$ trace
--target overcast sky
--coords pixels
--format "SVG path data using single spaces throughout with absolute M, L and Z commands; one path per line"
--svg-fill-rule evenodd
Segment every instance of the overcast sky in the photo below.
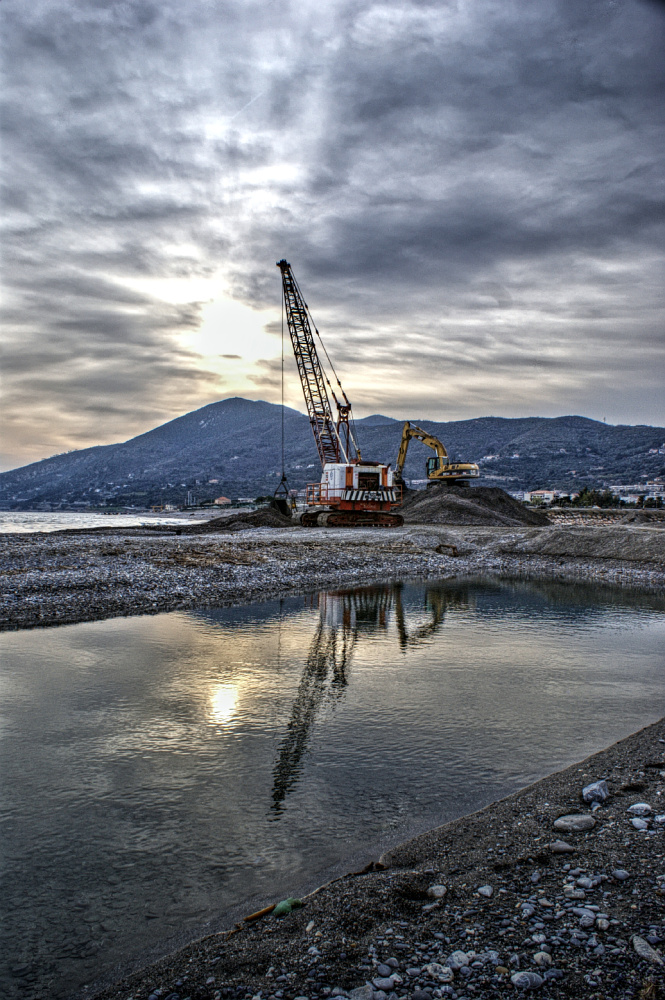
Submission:
M 664 229 L 665 6 L 650 0 L 457 0 L 373 2 L 369 0 L 36 0 L 1 0 L 0 22 L 3 45 L 3 469 L 79 446 L 122 440 L 206 403 L 233 395 L 280 401 L 280 257 L 288 258 L 359 416 L 379 412 L 406 419 L 581 414 L 611 422 L 664 424 Z M 304 410 L 293 362 L 289 357 L 286 401 Z

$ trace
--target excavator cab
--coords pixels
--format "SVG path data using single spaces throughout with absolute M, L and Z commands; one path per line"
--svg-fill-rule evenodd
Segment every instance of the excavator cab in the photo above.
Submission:
M 448 457 L 435 456 L 428 458 L 426 463 L 428 479 L 433 477 L 437 471 L 446 467 L 449 463 Z

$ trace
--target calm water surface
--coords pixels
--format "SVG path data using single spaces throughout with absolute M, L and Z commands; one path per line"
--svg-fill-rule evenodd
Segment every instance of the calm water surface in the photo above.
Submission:
M 114 620 L 0 635 L 0 855 L 2 924 L 0 994 L 4 998 L 65 997 L 126 961 L 218 927 L 223 912 L 256 896 L 274 898 L 296 892 L 339 861 L 366 860 L 411 833 L 463 814 L 620 738 L 665 714 L 665 601 L 564 586 L 429 583 L 368 588 L 239 608 Z

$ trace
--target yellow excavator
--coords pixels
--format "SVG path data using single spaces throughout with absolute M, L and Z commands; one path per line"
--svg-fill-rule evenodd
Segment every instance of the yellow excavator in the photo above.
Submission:
M 451 463 L 445 447 L 439 439 L 407 420 L 404 425 L 403 432 L 398 454 L 394 476 L 397 483 L 403 482 L 402 474 L 410 441 L 414 438 L 420 441 L 436 452 L 436 456 L 428 458 L 426 462 L 428 486 L 436 483 L 445 482 L 455 485 L 468 485 L 470 480 L 479 477 L 479 466 L 474 463 Z

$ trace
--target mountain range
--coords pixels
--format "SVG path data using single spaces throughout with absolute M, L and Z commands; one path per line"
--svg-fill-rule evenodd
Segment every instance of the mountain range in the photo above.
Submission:
M 125 442 L 64 453 L 0 474 L 0 509 L 11 510 L 149 505 L 185 502 L 189 490 L 199 501 L 224 496 L 234 499 L 273 493 L 280 480 L 282 468 L 282 419 L 284 427 L 284 464 L 290 488 L 299 488 L 320 478 L 320 466 L 307 415 L 288 407 L 236 397 L 220 401 L 184 415 Z M 482 477 L 478 485 L 498 485 L 509 491 L 543 488 L 573 490 L 642 483 L 665 474 L 665 427 L 609 425 L 577 415 L 552 418 L 507 418 L 489 417 L 447 422 L 413 420 L 444 442 L 451 458 L 479 462 Z M 395 463 L 403 422 L 378 414 L 356 421 L 357 436 L 365 459 Z M 404 473 L 406 480 L 425 480 L 425 459 L 432 454 L 423 444 L 411 441 Z

